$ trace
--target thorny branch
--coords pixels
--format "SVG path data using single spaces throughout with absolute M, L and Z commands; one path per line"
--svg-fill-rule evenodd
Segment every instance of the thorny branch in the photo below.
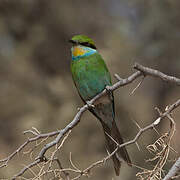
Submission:
M 27 145 L 40 139 L 44 139 L 58 135 L 57 136 L 54 140 L 44 146 L 39 153 L 39 154 L 35 159 L 35 161 L 31 163 L 11 179 L 14 179 L 19 176 L 26 172 L 29 168 L 34 166 L 42 162 L 46 162 L 48 160 L 45 156 L 46 151 L 60 142 L 64 136 L 66 134 L 80 122 L 80 119 L 83 113 L 88 110 L 88 109 L 93 107 L 93 103 L 104 95 L 110 91 L 114 91 L 122 86 L 128 85 L 141 76 L 145 77 L 148 76 L 157 77 L 164 81 L 171 82 L 179 86 L 180 84 L 180 79 L 175 77 L 169 76 L 157 70 L 142 66 L 142 65 L 135 63 L 134 68 L 134 69 L 139 70 L 128 77 L 128 78 L 124 79 L 120 78 L 117 74 L 115 76 L 118 81 L 114 85 L 110 86 L 107 86 L 101 93 L 96 96 L 91 100 L 87 102 L 87 104 L 80 108 L 79 109 L 73 120 L 63 129 L 48 133 L 46 133 L 42 134 L 35 130 L 31 130 L 24 132 L 26 133 L 30 133 L 34 136 L 32 138 L 28 138 L 26 142 L 24 143 L 15 151 L 6 158 L 0 160 L 1 166 L 0 164 L 0 168 L 7 166 L 8 162 L 17 154 L 24 149 Z M 117 150 L 119 148 L 135 143 L 142 133 L 150 129 L 159 124 L 162 119 L 169 114 L 169 113 L 180 105 L 180 99 L 177 101 L 169 107 L 167 111 L 166 111 L 153 123 L 140 130 L 139 131 L 133 140 L 127 142 L 118 146 L 118 148 L 107 157 L 103 162 L 110 158 Z M 93 165 L 88 168 L 84 171 L 89 171 L 95 166 Z M 102 163 L 95 162 L 97 163 L 97 165 Z

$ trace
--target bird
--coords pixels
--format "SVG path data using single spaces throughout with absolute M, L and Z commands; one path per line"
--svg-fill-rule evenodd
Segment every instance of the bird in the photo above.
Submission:
M 95 43 L 92 39 L 85 35 L 74 35 L 69 41 L 72 45 L 71 50 L 71 54 L 72 58 L 71 63 L 71 68 L 72 78 L 77 89 L 79 95 L 82 100 L 85 104 L 98 94 L 102 92 L 106 87 L 112 85 L 110 73 L 103 59 L 97 50 Z M 115 121 L 115 109 L 113 92 L 109 92 L 94 102 L 93 106 L 89 109 L 96 117 L 100 122 L 104 131 L 106 148 L 108 153 L 112 153 L 117 147 L 117 143 L 122 145 L 123 140 Z M 131 161 L 125 146 L 121 148 L 120 147 L 112 157 L 113 162 L 116 176 L 120 175 L 121 162 L 125 161 L 129 165 L 131 165 Z

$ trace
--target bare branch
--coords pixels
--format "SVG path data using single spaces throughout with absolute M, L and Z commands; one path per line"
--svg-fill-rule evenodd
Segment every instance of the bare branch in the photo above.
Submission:
M 6 158 L 0 160 L 1 166 L 0 164 L 0 168 L 1 168 L 7 165 L 8 161 L 10 160 L 17 154 L 24 149 L 27 145 L 40 139 L 43 139 L 55 136 L 57 135 L 57 137 L 52 141 L 44 146 L 39 153 L 34 162 L 33 162 L 23 169 L 16 175 L 14 179 L 22 174 L 31 167 L 32 167 L 42 162 L 46 162 L 48 160 L 45 156 L 46 151 L 60 142 L 64 136 L 66 134 L 80 122 L 80 119 L 84 112 L 91 108 L 93 108 L 93 103 L 100 98 L 110 91 L 114 91 L 122 86 L 128 85 L 141 76 L 145 76 L 149 75 L 150 76 L 157 77 L 163 80 L 163 81 L 172 82 L 178 85 L 180 85 L 180 79 L 179 79 L 175 77 L 169 76 L 159 71 L 149 68 L 143 66 L 139 64 L 135 63 L 134 68 L 134 69 L 139 70 L 128 77 L 128 78 L 124 79 L 120 78 L 116 73 L 115 77 L 119 80 L 117 82 L 111 86 L 109 86 L 96 96 L 94 98 L 87 102 L 87 104 L 80 108 L 79 108 L 77 113 L 74 118 L 64 129 L 55 131 L 53 132 L 41 134 L 40 133 L 37 129 L 33 128 L 33 130 L 29 130 L 24 132 L 25 134 L 29 133 L 33 135 L 33 137 L 32 138 L 28 138 L 28 140 L 24 143 L 15 151 Z M 180 98 L 178 101 L 167 108 L 167 110 L 153 123 L 140 130 L 139 131 L 133 140 L 127 142 L 123 144 L 119 145 L 117 149 L 131 144 L 136 143 L 136 142 L 142 133 L 149 129 L 151 129 L 155 126 L 159 124 L 162 119 L 169 114 L 169 113 L 180 105 Z M 112 156 L 116 151 L 114 151 L 108 156 Z M 139 87 L 142 82 L 141 80 L 141 83 L 136 87 L 134 91 Z M 90 170 L 86 170 L 86 172 L 88 171 Z
M 40 163 L 40 159 L 38 159 L 36 160 L 23 168 L 19 173 L 12 178 L 12 180 L 14 180 L 18 177 L 22 175 L 29 169 L 35 166 Z
M 137 63 L 134 64 L 134 69 L 138 70 L 144 73 L 144 75 L 148 75 L 160 78 L 161 79 L 164 81 L 174 83 L 179 86 L 180 86 L 180 79 L 172 76 L 169 76 L 157 70 L 146 67 L 143 66 Z

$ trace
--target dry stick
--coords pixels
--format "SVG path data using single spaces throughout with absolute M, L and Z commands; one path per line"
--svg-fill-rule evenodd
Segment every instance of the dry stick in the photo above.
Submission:
M 36 160 L 23 168 L 19 173 L 12 178 L 12 180 L 14 180 L 19 176 L 23 175 L 26 170 L 31 168 L 35 166 L 41 162 L 40 159 L 38 159 Z
M 173 177 L 177 175 L 178 173 L 179 171 L 180 173 L 180 156 L 177 161 L 175 163 L 171 168 L 168 173 L 164 178 L 163 180 L 171 180 L 172 178 Z
M 56 135 L 58 134 L 58 135 L 55 140 L 45 145 L 41 150 L 38 156 L 32 164 L 38 160 L 40 160 L 39 163 L 45 160 L 46 159 L 44 156 L 47 150 L 55 145 L 60 142 L 60 141 L 65 134 L 74 127 L 80 122 L 80 119 L 83 113 L 90 108 L 92 108 L 94 102 L 101 97 L 110 91 L 113 91 L 117 89 L 122 86 L 129 84 L 139 77 L 143 75 L 145 76 L 148 75 L 158 77 L 165 81 L 173 82 L 174 83 L 178 85 L 180 84 L 180 79 L 170 76 L 168 76 L 159 71 L 151 69 L 135 63 L 134 68 L 139 70 L 139 71 L 134 73 L 130 76 L 128 78 L 124 79 L 119 78 L 119 80 L 118 82 L 111 86 L 109 86 L 87 103 L 87 104 L 80 108 L 78 112 L 72 121 L 72 122 L 67 125 L 64 129 L 60 130 L 50 133 L 45 134 L 41 134 L 33 138 L 31 138 L 29 139 L 14 152 L 9 156 L 6 158 L 2 160 L 0 160 L 0 162 L 6 162 L 6 163 L 0 166 L 1 167 L 2 167 L 6 166 L 8 161 L 11 159 L 28 144 L 41 138 L 43 138 Z M 19 172 L 16 176 L 16 177 L 19 176 Z
M 142 72 L 146 75 L 148 75 L 152 76 L 157 77 L 163 80 L 163 81 L 170 82 L 177 84 L 179 87 L 180 85 L 180 79 L 177 78 L 172 76 L 169 76 L 157 70 L 146 67 L 143 66 L 137 63 L 135 63 L 133 67 L 135 67 L 133 68 Z

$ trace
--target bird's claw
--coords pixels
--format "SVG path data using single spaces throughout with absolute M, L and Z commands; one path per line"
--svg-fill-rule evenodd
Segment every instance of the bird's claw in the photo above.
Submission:
M 106 91 L 109 93 L 111 93 L 111 87 L 107 85 L 108 86 L 105 86 Z
M 94 108 L 95 106 L 93 104 L 92 105 L 90 101 L 86 101 L 87 106 L 90 108 Z

